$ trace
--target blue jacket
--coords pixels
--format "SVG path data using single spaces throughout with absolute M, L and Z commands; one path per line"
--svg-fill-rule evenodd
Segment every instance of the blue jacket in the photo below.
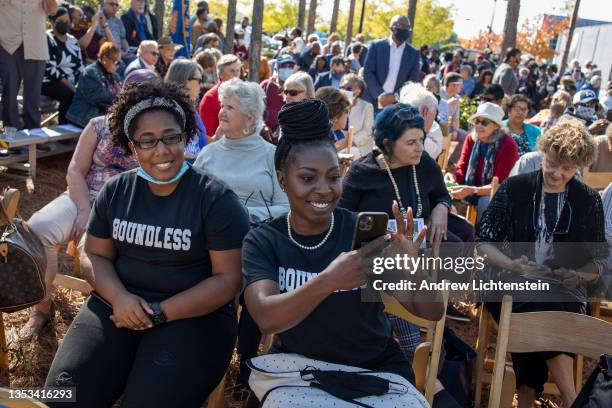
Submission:
M 376 103 L 378 96 L 383 93 L 383 85 L 387 77 L 389 71 L 390 49 L 389 38 L 384 38 L 370 43 L 366 57 L 364 67 L 364 77 L 366 84 L 366 90 L 363 98 L 369 102 Z M 403 53 L 394 92 L 398 92 L 401 87 L 408 81 L 418 81 L 421 59 L 419 51 L 410 45 L 406 43 Z
M 329 86 L 333 85 L 332 84 L 332 80 L 331 73 L 329 70 L 328 72 L 324 72 L 318 75 L 315 82 L 314 87 L 315 87 L 315 91 L 322 87 Z
M 117 95 L 109 89 L 109 85 L 113 82 L 119 82 L 114 74 L 109 77 L 100 63 L 96 62 L 86 67 L 80 77 L 72 103 L 67 113 L 67 119 L 72 122 L 84 128 L 92 118 L 103 115 L 113 102 Z

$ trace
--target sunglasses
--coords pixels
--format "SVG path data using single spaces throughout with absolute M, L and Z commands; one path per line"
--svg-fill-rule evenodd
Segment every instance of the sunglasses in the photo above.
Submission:
M 482 97 L 479 99 L 483 102 L 494 102 L 495 100 L 495 98 L 491 97 Z
M 493 122 L 491 120 L 478 118 L 474 121 L 476 125 L 481 125 L 486 127 L 487 126 Z
M 297 96 L 302 93 L 306 91 L 302 90 L 290 90 L 287 89 L 283 90 L 284 95 L 289 95 L 294 97 Z
M 141 140 L 136 140 L 132 139 L 133 144 L 141 149 L 150 149 L 155 148 L 160 141 L 162 141 L 164 145 L 168 146 L 173 145 L 180 143 L 183 139 L 183 133 L 178 133 L 176 134 L 166 135 L 159 139 L 150 137 L 146 137 L 139 139 Z

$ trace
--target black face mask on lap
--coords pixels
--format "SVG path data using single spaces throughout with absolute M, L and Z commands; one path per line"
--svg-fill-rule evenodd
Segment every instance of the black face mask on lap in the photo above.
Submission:
M 300 372 L 302 379 L 306 381 L 311 381 L 309 386 L 319 388 L 336 397 L 345 401 L 350 402 L 363 407 L 369 406 L 354 400 L 356 399 L 368 396 L 380 396 L 391 392 L 393 393 L 404 394 L 408 391 L 404 385 L 392 382 L 382 378 L 372 375 L 361 373 L 340 371 L 336 370 L 320 370 L 308 367 Z
M 68 32 L 70 27 L 70 23 L 66 22 L 56 22 L 54 26 L 56 31 L 60 34 L 63 35 L 67 34 Z

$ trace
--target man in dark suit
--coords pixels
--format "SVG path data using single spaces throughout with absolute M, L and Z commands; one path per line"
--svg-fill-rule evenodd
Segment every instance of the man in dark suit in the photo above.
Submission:
M 380 39 L 370 43 L 364 66 L 364 75 L 367 88 L 363 98 L 376 106 L 379 95 L 386 93 L 396 93 L 406 81 L 418 81 L 421 60 L 419 51 L 407 43 L 410 36 L 410 23 L 406 16 L 395 15 L 392 19 L 390 25 L 391 38 Z
M 317 90 L 322 87 L 330 86 L 339 89 L 340 83 L 342 78 L 346 71 L 345 60 L 341 55 L 337 55 L 331 59 L 331 67 L 329 72 L 324 72 L 318 76 L 314 85 L 316 91 Z
M 131 0 L 131 7 L 126 13 L 121 16 L 121 20 L 125 28 L 126 34 L 126 38 L 130 47 L 138 47 L 143 40 L 157 40 L 158 36 L 158 27 L 156 17 L 147 12 L 145 6 L 145 0 Z

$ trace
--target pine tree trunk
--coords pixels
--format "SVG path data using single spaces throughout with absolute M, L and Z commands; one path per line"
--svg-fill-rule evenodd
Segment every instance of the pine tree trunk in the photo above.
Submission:
M 345 42 L 345 45 L 348 46 L 352 43 L 353 21 L 354 20 L 355 8 L 356 0 L 350 0 L 349 12 Z
M 334 1 L 331 20 L 330 25 L 330 34 L 337 31 L 337 24 L 339 8 L 339 1 L 341 0 L 334 0 Z
M 408 12 L 408 16 L 410 27 L 411 39 L 414 28 L 414 25 L 416 12 L 417 4 L 417 0 L 409 0 Z
M 520 0 L 508 0 L 506 15 L 505 19 L 503 35 L 504 35 L 501 52 L 502 56 L 508 48 L 516 47 L 517 27 L 520 8 Z
M 567 39 L 565 46 L 561 63 L 558 73 L 562 75 L 565 71 L 569 54 L 571 47 L 573 36 L 578 18 L 578 12 L 580 4 L 580 0 L 575 0 L 573 12 L 571 17 L 569 29 Z
M 164 28 L 165 5 L 165 0 L 157 0 L 155 1 L 154 12 L 155 16 L 157 20 L 158 26 L 158 32 L 160 36 L 163 36 Z
M 262 26 L 263 22 L 264 0 L 254 0 L 253 4 L 252 25 L 251 42 L 249 50 L 249 80 L 255 82 L 259 83 L 260 62 L 261 54 Z
M 317 0 L 310 0 L 308 17 L 307 28 L 307 34 L 309 34 L 313 33 L 315 29 L 316 15 L 317 4 Z
M 297 23 L 297 27 L 301 29 L 303 32 L 304 28 L 306 10 L 306 0 L 299 0 L 298 12 Z
M 237 0 L 228 0 L 228 6 L 226 24 L 225 43 L 224 41 L 223 49 L 224 53 L 233 53 L 233 46 L 235 33 L 236 15 L 236 8 Z

